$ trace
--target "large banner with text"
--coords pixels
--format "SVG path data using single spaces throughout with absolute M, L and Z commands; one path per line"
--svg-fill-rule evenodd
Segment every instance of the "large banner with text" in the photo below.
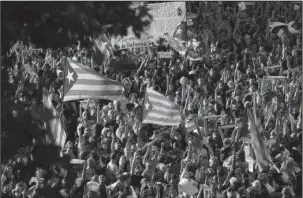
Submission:
M 153 16 L 153 20 L 148 28 L 141 33 L 141 37 L 137 38 L 134 34 L 131 27 L 128 30 L 128 34 L 124 37 L 116 37 L 111 39 L 111 43 L 115 50 L 127 49 L 132 48 L 143 48 L 151 46 L 153 42 L 162 37 L 166 37 L 170 35 L 182 21 L 186 21 L 186 6 L 185 2 L 169 2 L 165 3 L 155 3 L 146 5 L 149 10 L 149 13 Z

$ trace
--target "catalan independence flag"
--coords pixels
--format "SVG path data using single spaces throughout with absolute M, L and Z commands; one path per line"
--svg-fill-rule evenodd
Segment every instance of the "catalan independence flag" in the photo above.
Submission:
M 77 62 L 67 57 L 66 63 L 65 72 L 64 92 L 64 96 L 63 101 L 68 101 L 84 99 L 98 99 L 117 100 L 121 100 L 125 98 L 122 93 L 123 87 L 122 83 L 108 78 L 104 76 L 100 75 L 93 70 L 84 66 Z
M 156 124 L 164 126 L 170 126 L 179 125 L 181 122 L 181 115 L 179 111 L 174 105 L 171 101 L 170 101 L 163 95 L 158 92 L 154 91 L 153 89 L 147 88 L 146 91 L 144 100 L 143 117 L 143 121 L 141 122 L 145 123 Z
M 168 42 L 169 40 L 169 45 L 175 50 L 181 54 L 184 55 L 186 54 L 187 48 L 184 44 L 184 41 L 185 43 L 187 39 L 187 35 L 186 22 L 181 22 L 180 25 L 177 26 L 173 33 L 171 37 L 169 37 Z

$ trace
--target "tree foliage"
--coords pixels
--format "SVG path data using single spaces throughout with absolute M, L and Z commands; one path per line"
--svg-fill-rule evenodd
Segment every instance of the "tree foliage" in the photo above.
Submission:
M 10 46 L 10 42 L 20 39 L 26 43 L 30 40 L 37 48 L 62 48 L 74 43 L 79 39 L 84 46 L 89 44 L 89 37 L 97 34 L 101 32 L 106 28 L 106 32 L 110 35 L 126 35 L 128 27 L 132 26 L 135 33 L 138 37 L 146 25 L 147 27 L 152 19 L 147 10 L 144 6 L 140 6 L 135 10 L 130 8 L 131 2 L 56 2 L 47 1 L 49 2 L 1 2 L 2 21 L 1 25 L 2 43 L 2 52 L 6 52 Z

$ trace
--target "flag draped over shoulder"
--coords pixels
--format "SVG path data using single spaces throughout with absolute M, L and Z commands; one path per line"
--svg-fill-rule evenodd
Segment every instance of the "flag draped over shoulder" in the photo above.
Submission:
M 185 42 L 187 39 L 187 26 L 186 22 L 181 22 L 176 28 L 172 36 L 175 40 L 180 40 L 178 41 Z
M 65 77 L 64 88 L 64 101 L 78 100 L 90 98 L 91 99 L 98 99 L 117 100 L 121 100 L 125 98 L 122 93 L 123 89 L 123 86 L 121 82 L 115 81 L 108 78 L 100 75 L 93 70 L 84 66 L 79 63 L 67 58 L 66 63 L 65 71 L 64 73 Z
M 184 41 L 185 43 L 187 39 L 187 26 L 186 22 L 181 22 L 181 24 L 177 26 L 172 35 L 173 36 L 170 36 L 168 40 L 171 47 L 182 55 L 185 55 L 187 51 L 187 47 L 184 45 Z
M 261 135 L 258 130 L 256 123 L 253 116 L 251 112 L 247 109 L 248 120 L 249 122 L 249 127 L 251 134 L 252 144 L 252 148 L 254 149 L 256 160 L 257 163 L 260 171 L 261 171 L 266 168 L 269 164 L 271 160 L 270 161 L 270 156 L 268 148 L 267 148 Z
M 43 117 L 45 121 L 46 130 L 49 132 L 49 136 L 53 139 L 52 140 L 55 144 L 56 145 L 61 147 L 62 148 L 63 148 L 67 137 L 64 129 L 59 115 L 57 111 L 54 107 L 53 105 L 50 97 L 46 90 L 44 90 L 43 93 L 43 110 L 44 114 Z
M 144 100 L 143 115 L 143 121 L 141 122 L 145 123 L 156 124 L 164 126 L 172 126 L 177 125 L 181 123 L 181 115 L 179 111 L 171 101 L 169 100 L 163 95 L 147 87 Z

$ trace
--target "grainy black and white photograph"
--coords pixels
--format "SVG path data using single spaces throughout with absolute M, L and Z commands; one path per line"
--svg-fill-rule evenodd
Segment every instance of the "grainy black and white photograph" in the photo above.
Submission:
M 302 1 L 110 1 L 1 1 L 1 197 L 6 198 L 302 198 Z

